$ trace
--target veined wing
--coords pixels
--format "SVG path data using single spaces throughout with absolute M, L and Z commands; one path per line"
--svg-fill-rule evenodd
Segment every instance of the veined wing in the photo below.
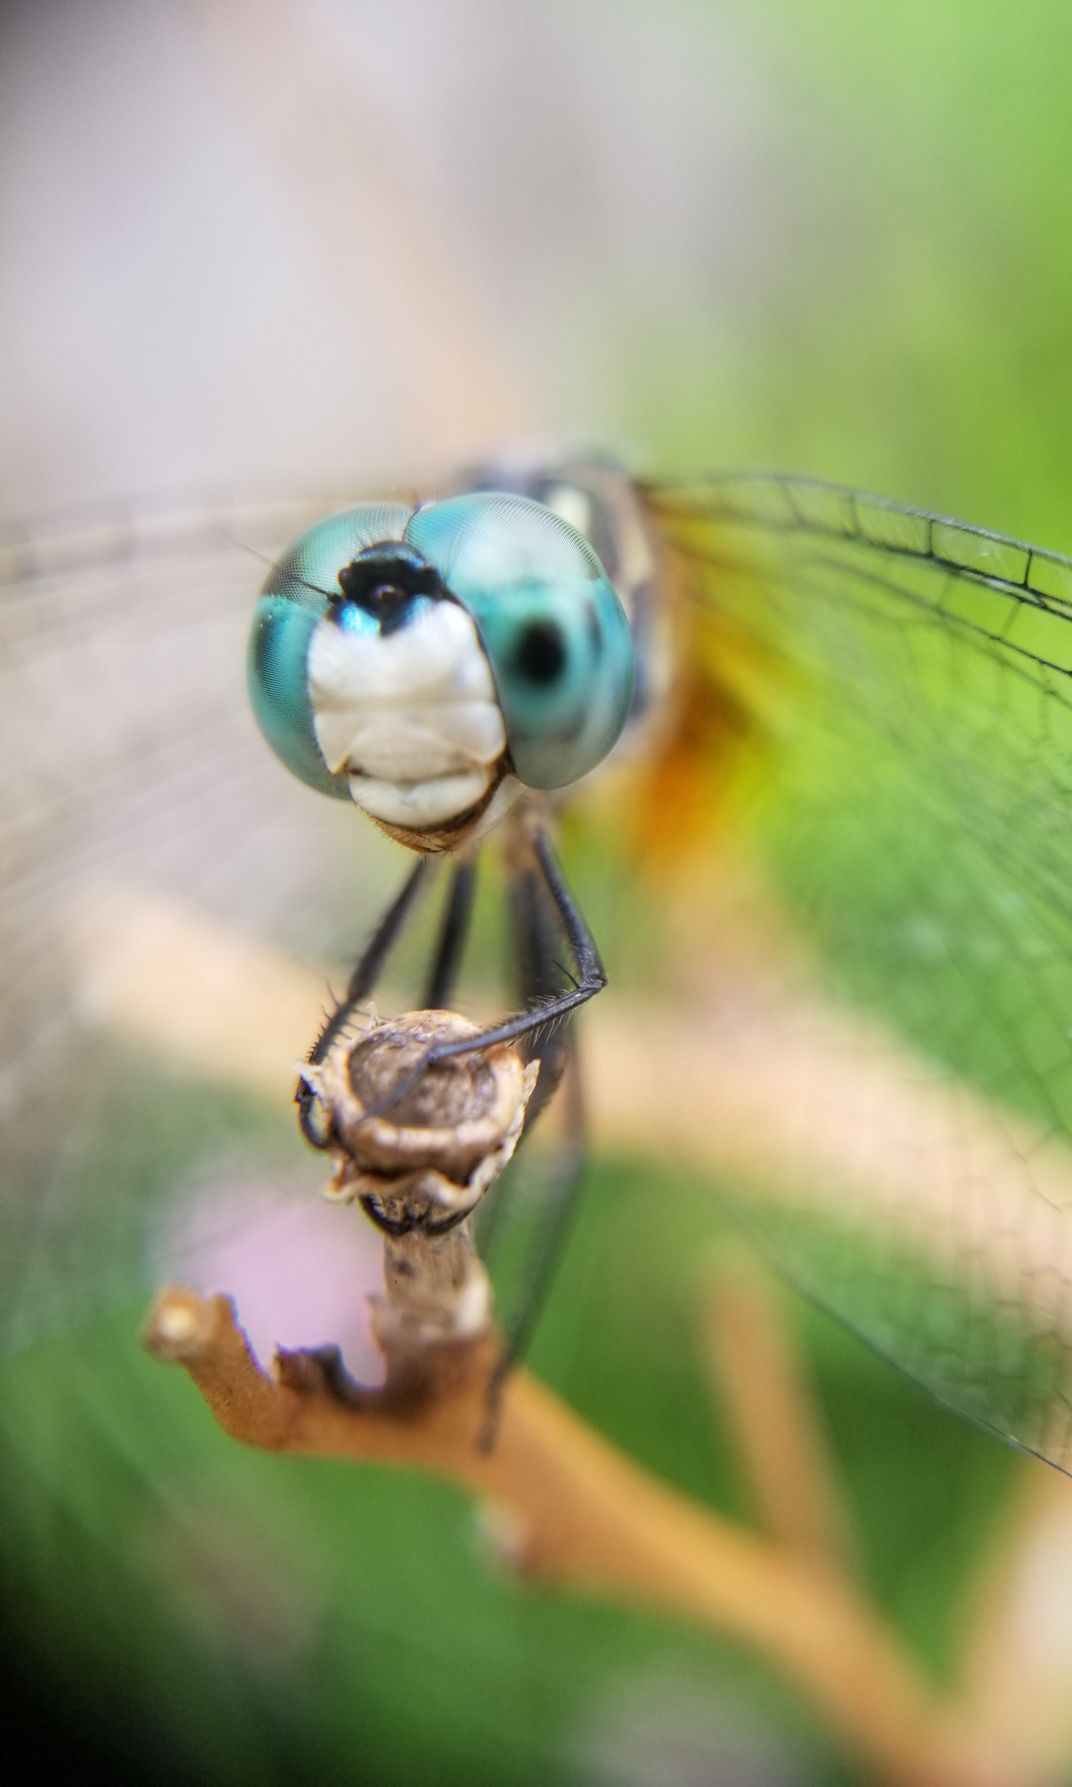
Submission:
M 256 1153 L 262 1117 L 253 1120 L 245 1094 L 212 1088 L 212 1073 L 141 1034 L 119 1034 L 114 1016 L 117 983 L 130 987 L 150 928 L 162 938 L 157 962 L 179 961 L 184 945 L 166 927 L 235 941 L 235 964 L 249 945 L 316 960 L 332 922 L 330 889 L 346 885 L 344 919 L 356 925 L 355 876 L 328 872 L 342 829 L 327 808 L 277 774 L 249 717 L 242 672 L 251 598 L 267 559 L 333 503 L 324 493 L 315 501 L 112 507 L 0 532 L 0 938 L 5 968 L 0 1014 L 0 1092 L 4 1115 L 4 1183 L 0 1209 L 0 1344 L 35 1337 L 117 1296 L 136 1300 L 163 1275 L 186 1276 L 180 1209 L 198 1183 L 211 1186 L 260 1175 L 270 1184 L 272 1151 L 292 1146 L 295 1163 L 305 1166 L 283 1101 L 274 1142 Z M 239 1061 L 254 1034 L 208 956 L 191 947 L 168 997 L 177 1028 L 195 1020 Z M 281 1043 L 281 1084 L 306 1040 L 299 1020 L 291 1047 Z M 200 1230 L 236 1227 L 221 1197 Z M 306 1022 L 312 1031 L 318 1018 L 316 980 Z
M 1014 540 L 823 483 L 766 475 L 648 488 L 653 515 L 707 622 L 767 667 L 752 764 L 739 780 L 737 820 L 801 942 L 767 966 L 769 1080 L 787 1167 L 741 1204 L 801 1285 L 954 1408 L 1072 1471 L 1072 561 Z

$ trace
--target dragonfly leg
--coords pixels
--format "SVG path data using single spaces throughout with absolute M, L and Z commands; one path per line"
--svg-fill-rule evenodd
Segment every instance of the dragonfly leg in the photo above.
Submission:
M 564 1051 L 566 1059 L 562 1077 L 564 1130 L 541 1189 L 544 1206 L 545 1225 L 523 1296 L 504 1331 L 502 1350 L 488 1383 L 486 1417 L 480 1445 L 489 1450 L 494 1442 L 503 1388 L 511 1371 L 525 1355 L 565 1248 L 579 1200 L 587 1154 L 586 1126 L 579 1065 L 573 1033 L 567 1030 Z
M 429 858 L 421 857 L 408 875 L 398 895 L 386 911 L 352 973 L 344 996 L 325 1023 L 307 1058 L 310 1066 L 322 1062 L 335 1039 L 345 1027 L 355 1008 L 373 990 L 391 950 L 412 914 L 429 873 Z M 295 1095 L 301 1130 L 307 1141 L 318 1147 L 325 1147 L 329 1139 L 316 1124 L 313 1114 L 317 1096 L 312 1088 L 303 1078 L 299 1082 Z
M 427 1010 L 444 1010 L 449 1006 L 462 956 L 468 937 L 472 915 L 476 882 L 476 865 L 474 860 L 466 860 L 454 871 L 436 952 L 429 977 L 423 1003 Z
M 543 826 L 534 829 L 530 843 L 534 873 L 546 896 L 573 959 L 574 969 L 569 988 L 530 998 L 521 1011 L 484 1031 L 433 1047 L 382 1104 L 365 1112 L 366 1117 L 381 1115 L 412 1091 L 423 1073 L 439 1062 L 506 1043 L 531 1039 L 538 1052 L 544 1039 L 553 1035 L 567 1017 L 605 988 L 607 976 L 594 939 L 567 887 Z
M 581 1081 L 575 1034 L 568 1019 L 536 1035 L 530 1055 L 541 1062 L 540 1077 L 528 1109 L 526 1128 L 564 1080 L 563 1129 L 550 1162 L 545 1165 L 539 1190 L 544 1221 L 540 1241 L 521 1302 L 504 1327 L 503 1349 L 488 1386 L 487 1419 L 482 1439 L 485 1448 L 493 1443 L 502 1389 L 509 1373 L 528 1348 L 565 1245 L 582 1178 L 587 1151 Z M 548 999 L 560 987 L 563 971 L 556 959 L 556 933 L 550 921 L 546 886 L 528 863 L 515 871 L 509 887 L 520 996 L 525 1004 Z M 514 1188 L 508 1183 L 499 1188 L 481 1228 L 480 1241 L 485 1260 L 492 1253 L 506 1199 Z
M 511 929 L 518 994 L 522 1007 L 529 1007 L 552 996 L 561 985 L 562 971 L 555 959 L 555 937 L 548 912 L 546 894 L 531 862 L 514 862 L 509 879 Z M 540 1074 L 526 1112 L 526 1131 L 550 1099 L 560 1081 L 571 1047 L 569 1020 L 535 1035 L 529 1057 L 540 1061 Z M 481 1207 L 479 1243 L 486 1260 L 493 1252 L 503 1211 L 510 1200 L 512 1185 L 509 1180 Z
M 523 1009 L 545 1005 L 562 987 L 563 971 L 556 959 L 556 937 L 551 922 L 545 885 L 528 863 L 513 873 L 509 889 L 519 995 Z M 540 1061 L 540 1075 L 527 1111 L 527 1127 L 547 1104 L 562 1076 L 570 1047 L 568 1019 L 534 1034 L 529 1056 Z

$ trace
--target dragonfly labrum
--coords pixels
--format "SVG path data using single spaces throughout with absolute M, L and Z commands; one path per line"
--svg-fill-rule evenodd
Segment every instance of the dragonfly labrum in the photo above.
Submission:
M 41 925 L 41 897 L 66 881 L 147 883 L 291 949 L 325 890 L 312 810 L 354 806 L 400 857 L 400 887 L 325 1024 L 311 1066 L 367 998 L 431 878 L 446 880 L 443 918 L 424 967 L 424 1003 L 449 1006 L 465 976 L 477 865 L 499 859 L 514 988 L 464 1050 L 512 1037 L 542 1065 L 529 1120 L 576 1065 L 575 1014 L 598 992 L 614 1011 L 618 961 L 566 881 L 587 850 L 629 906 L 623 936 L 648 997 L 621 1005 L 646 1094 L 674 1128 L 704 1131 L 724 1191 L 794 1280 L 949 1405 L 1019 1445 L 1072 1470 L 1072 707 L 1072 561 L 1001 536 L 821 482 L 767 473 L 655 483 L 595 461 L 490 464 L 426 499 L 131 520 L 85 535 L 13 536 L 6 559 L 8 666 L 63 710 L 13 794 L 24 797 L 8 917 L 17 968 L 10 999 L 12 1131 L 40 1137 L 40 1051 L 52 1046 L 42 980 L 69 990 L 71 969 Z M 57 1188 L 13 1217 L 9 1309 L 32 1327 L 67 1246 L 66 1278 L 87 1294 L 118 1217 L 87 1197 L 81 1230 L 68 1214 L 73 1142 L 52 1173 Z M 270 565 L 255 612 L 247 672 L 260 731 L 297 779 L 290 788 L 241 711 L 236 686 L 254 549 Z M 72 688 L 73 664 L 107 662 L 117 697 L 89 711 Z M 298 1091 L 306 1139 L 327 1141 L 313 1073 Z M 70 1110 L 104 1108 L 81 1049 Z M 106 1170 L 115 1119 L 94 1137 L 96 1171 Z M 59 776 L 76 744 L 88 772 L 81 786 Z M 94 957 L 85 1011 L 107 977 Z M 221 1013 L 228 1047 L 242 1049 L 242 1032 Z M 213 990 L 195 984 L 172 994 L 203 1002 Z M 140 779 L 121 771 L 140 752 Z

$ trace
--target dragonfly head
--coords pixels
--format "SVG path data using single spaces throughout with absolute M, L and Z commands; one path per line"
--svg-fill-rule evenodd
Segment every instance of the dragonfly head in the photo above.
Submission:
M 596 765 L 613 746 L 629 714 L 633 687 L 632 641 L 622 606 L 588 543 L 550 511 L 524 497 L 479 493 L 422 506 L 366 505 L 329 518 L 300 537 L 274 568 L 259 597 L 250 646 L 249 679 L 255 714 L 271 746 L 296 775 L 326 792 L 350 798 L 390 833 L 417 850 L 447 850 L 474 831 L 506 778 L 537 789 L 567 786 Z

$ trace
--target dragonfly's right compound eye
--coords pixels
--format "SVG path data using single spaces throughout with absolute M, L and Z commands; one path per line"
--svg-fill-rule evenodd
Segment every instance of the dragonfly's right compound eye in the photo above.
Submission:
M 412 511 L 398 504 L 368 504 L 328 518 L 302 533 L 273 568 L 260 593 L 255 610 L 247 658 L 247 680 L 254 714 L 265 738 L 281 761 L 307 785 L 339 798 L 351 798 L 348 773 L 328 763 L 318 740 L 309 680 L 309 657 L 314 635 L 331 614 L 346 624 L 344 586 L 349 568 L 372 544 L 400 538 Z

